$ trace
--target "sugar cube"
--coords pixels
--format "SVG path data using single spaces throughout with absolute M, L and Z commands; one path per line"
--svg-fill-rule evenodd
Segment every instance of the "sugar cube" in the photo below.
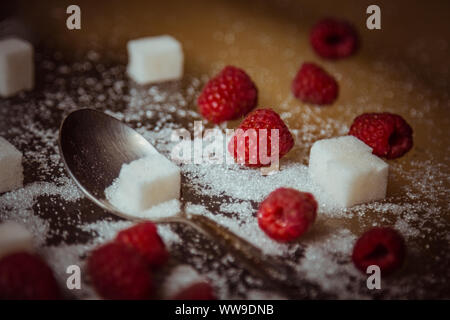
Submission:
M 139 84 L 145 84 L 180 79 L 183 74 L 183 62 L 184 58 L 181 43 L 174 38 L 167 35 L 153 37 L 147 37 L 129 41 L 127 45 L 129 60 L 127 71 L 130 77 Z
M 320 140 L 314 143 L 310 151 L 309 166 L 309 173 L 312 179 L 342 207 L 350 207 L 354 205 L 382 199 L 386 196 L 386 192 L 388 179 L 388 164 L 376 156 L 372 154 L 372 149 L 363 142 L 355 137 L 351 136 L 344 136 L 336 138 Z
M 4 97 L 9 97 L 23 90 L 31 90 L 34 85 L 34 73 L 33 50 L 33 46 L 27 41 L 16 38 L 9 38 L 4 40 L 0 40 L 0 95 Z
M 23 186 L 23 176 L 22 157 L 22 153 L 15 148 L 15 147 L 2 137 L 0 137 L 0 193 L 10 191 L 19 188 Z
M 24 251 L 32 252 L 33 248 L 33 238 L 30 232 L 22 225 L 12 221 L 7 221 L 0 224 L 0 258 L 15 252 Z
M 118 177 L 111 186 L 105 190 L 106 197 L 113 205 L 123 212 L 130 214 L 137 214 L 159 204 L 175 199 L 179 199 L 181 182 L 179 167 L 160 154 L 155 153 L 122 166 Z

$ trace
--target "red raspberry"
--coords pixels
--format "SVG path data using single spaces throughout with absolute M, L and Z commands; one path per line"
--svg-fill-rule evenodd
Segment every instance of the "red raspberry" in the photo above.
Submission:
M 203 89 L 197 101 L 200 113 L 208 120 L 215 123 L 220 123 L 224 121 L 237 119 L 251 111 L 257 105 L 257 89 L 249 76 L 241 69 L 231 66 L 227 66 L 215 77 L 210 80 Z
M 401 266 L 404 260 L 406 251 L 404 239 L 396 230 L 386 227 L 375 227 L 364 233 L 357 241 L 353 249 L 352 259 L 356 267 L 365 273 L 369 265 L 377 265 L 380 269 L 382 274 L 385 275 L 390 274 Z
M 116 241 L 128 245 L 139 252 L 147 261 L 149 265 L 153 268 L 159 267 L 167 261 L 169 256 L 164 243 L 157 232 L 157 228 L 152 222 L 144 222 L 122 231 L 117 234 Z
M 318 55 L 324 58 L 333 59 L 338 59 L 347 57 L 353 54 L 357 50 L 359 41 L 357 32 L 353 26 L 347 22 L 331 18 L 327 18 L 318 22 L 312 29 L 310 33 L 310 42 L 313 48 Z
M 314 63 L 304 63 L 299 70 L 292 83 L 292 91 L 295 97 L 305 102 L 322 105 L 326 104 L 330 104 L 334 102 L 338 95 L 339 88 L 335 79 L 323 69 Z
M 228 145 L 229 152 L 233 155 L 236 162 L 251 167 L 259 167 L 268 165 L 272 156 L 272 144 L 277 144 L 278 148 L 278 160 L 290 151 L 294 144 L 294 140 L 289 130 L 283 121 L 277 113 L 271 109 L 259 109 L 250 113 L 241 123 Z M 278 129 L 278 139 L 272 137 L 271 129 Z M 266 147 L 266 154 L 260 148 Z M 265 155 L 268 159 L 262 159 Z M 262 129 L 267 129 L 264 131 L 259 131 Z
M 60 291 L 52 271 L 46 263 L 39 256 L 25 252 L 18 252 L 3 257 L 0 261 L 0 299 L 17 300 L 55 300 L 61 298 Z
M 126 245 L 117 242 L 113 242 L 102 246 L 93 251 L 88 260 L 87 265 L 87 269 L 93 284 L 99 294 L 106 299 L 123 300 L 149 299 L 152 292 L 152 281 L 147 262 L 138 252 Z
M 193 284 L 186 288 L 182 290 L 173 297 L 172 300 L 215 300 L 217 299 L 214 293 L 214 291 L 210 284 L 206 282 L 199 282 Z
M 367 113 L 359 116 L 354 120 L 349 132 L 349 134 L 356 137 L 364 142 L 372 148 L 375 155 L 389 159 L 392 159 L 400 157 L 406 153 L 412 148 L 413 142 L 412 136 L 413 130 L 405 120 L 399 115 L 388 113 Z
M 282 242 L 288 242 L 296 239 L 307 231 L 316 218 L 318 205 L 313 195 L 309 193 L 302 192 L 289 188 L 278 188 L 270 194 L 261 204 L 257 214 L 259 226 L 268 236 L 277 241 Z

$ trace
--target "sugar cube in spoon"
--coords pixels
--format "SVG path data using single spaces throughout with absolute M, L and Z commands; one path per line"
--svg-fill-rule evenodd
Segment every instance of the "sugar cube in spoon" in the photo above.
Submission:
M 179 167 L 159 153 L 155 152 L 156 153 L 123 165 L 120 171 L 119 176 L 110 187 L 105 190 L 106 197 L 113 205 L 123 212 L 130 214 L 137 214 L 165 202 L 175 199 L 179 199 L 181 179 Z

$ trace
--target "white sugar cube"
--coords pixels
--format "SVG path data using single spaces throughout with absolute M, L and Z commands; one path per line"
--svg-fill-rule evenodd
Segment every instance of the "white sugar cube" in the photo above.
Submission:
M 0 95 L 4 97 L 9 97 L 23 90 L 29 90 L 33 88 L 34 84 L 34 72 L 33 51 L 33 47 L 29 42 L 15 38 L 9 38 L 4 40 L 0 40 Z
M 320 140 L 314 143 L 310 151 L 309 166 L 309 173 L 312 179 L 342 207 L 350 207 L 354 205 L 382 199 L 386 196 L 386 192 L 388 179 L 388 164 L 376 156 L 372 154 L 372 149 L 363 142 L 352 136 L 345 136 L 336 138 Z
M 105 190 L 106 197 L 113 205 L 123 212 L 130 214 L 137 214 L 157 205 L 173 199 L 179 199 L 181 186 L 180 169 L 174 164 L 162 155 L 158 153 L 155 153 L 122 166 L 119 176 L 110 187 Z
M 22 153 L 6 140 L 0 136 L 0 193 L 10 191 L 19 188 L 23 186 L 23 176 L 22 157 Z
M 26 251 L 31 252 L 33 249 L 33 238 L 30 232 L 22 225 L 12 221 L 7 221 L 0 224 L 0 258 L 15 252 Z
M 127 70 L 130 77 L 139 84 L 145 84 L 180 79 L 183 74 L 183 62 L 184 58 L 181 43 L 174 38 L 165 34 L 164 36 L 148 37 L 129 41 L 127 45 L 129 60 L 128 68 Z

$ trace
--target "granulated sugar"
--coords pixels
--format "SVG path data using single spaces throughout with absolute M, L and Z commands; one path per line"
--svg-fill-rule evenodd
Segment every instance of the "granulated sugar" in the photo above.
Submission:
M 168 217 L 174 216 L 180 213 L 180 203 L 178 200 L 174 199 L 173 200 L 167 201 L 157 205 L 149 209 L 139 213 L 136 216 L 140 218 L 147 219 L 163 218 Z
M 188 265 L 179 265 L 173 269 L 164 281 L 161 287 L 161 294 L 163 298 L 168 299 L 172 297 L 185 288 L 194 283 L 199 282 L 207 280 L 199 274 L 195 269 Z
M 286 255 L 292 248 L 292 246 L 278 243 L 267 236 L 259 227 L 255 216 L 253 215 L 254 211 L 248 204 L 239 206 L 233 205 L 232 209 L 238 209 L 231 212 L 235 214 L 231 217 L 228 217 L 221 214 L 214 214 L 209 211 L 202 205 L 198 205 L 188 204 L 185 209 L 188 214 L 201 214 L 206 216 L 215 221 L 219 224 L 226 227 L 236 234 L 247 240 L 252 244 L 260 249 L 266 254 L 279 255 Z M 225 212 L 230 212 L 228 207 Z
M 286 297 L 279 294 L 273 292 L 269 292 L 260 290 L 249 290 L 248 293 L 247 298 L 250 300 L 283 300 L 287 299 Z
M 121 230 L 129 227 L 133 225 L 133 223 L 129 221 L 120 221 L 116 222 L 106 221 L 98 221 L 91 224 L 88 224 L 81 226 L 82 230 L 90 232 L 94 234 L 96 243 L 103 243 L 109 241 L 115 237 L 117 233 Z
M 390 183 L 396 186 L 385 200 L 343 209 L 336 208 L 332 200 L 309 180 L 306 164 L 310 146 L 315 140 L 347 134 L 350 119 L 360 113 L 370 111 L 390 111 L 377 104 L 371 104 L 365 92 L 351 105 L 338 104 L 332 107 L 343 117 L 327 117 L 327 110 L 298 104 L 289 95 L 279 107 L 282 118 L 289 122 L 294 119 L 298 126 L 290 128 L 296 139 L 296 146 L 290 153 L 300 157 L 282 159 L 279 173 L 263 177 L 259 171 L 240 167 L 234 164 L 180 164 L 182 175 L 182 206 L 189 213 L 202 214 L 231 230 L 268 254 L 281 259 L 293 269 L 292 279 L 300 279 L 297 292 L 282 294 L 274 293 L 265 279 L 249 275 L 233 257 L 215 246 L 215 242 L 201 237 L 188 228 L 170 225 L 159 225 L 158 230 L 176 263 L 184 265 L 180 277 L 192 281 L 199 273 L 210 281 L 220 298 L 299 298 L 324 297 L 341 298 L 374 297 L 365 285 L 365 276 L 355 269 L 350 259 L 353 243 L 362 231 L 374 225 L 392 225 L 406 237 L 409 254 L 405 272 L 383 281 L 382 298 L 400 297 L 429 298 L 448 288 L 450 254 L 447 249 L 450 239 L 447 231 L 450 227 L 445 217 L 448 212 L 449 163 L 439 163 L 430 156 L 424 160 L 416 160 L 414 152 L 423 156 L 420 145 L 404 158 L 390 162 Z M 76 108 L 89 107 L 104 111 L 133 127 L 169 159 L 175 143 L 171 138 L 176 129 L 185 128 L 192 134 L 195 120 L 202 120 L 194 109 L 195 99 L 206 79 L 187 77 L 182 81 L 140 88 L 127 80 L 124 64 L 102 65 L 99 55 L 92 52 L 74 63 L 63 62 L 60 54 L 42 54 L 38 60 L 37 75 L 44 75 L 41 94 L 28 93 L 0 102 L 0 133 L 24 153 L 25 185 L 23 189 L 0 195 L 0 220 L 14 220 L 22 223 L 33 233 L 38 252 L 42 253 L 58 276 L 61 286 L 65 287 L 67 265 L 76 264 L 83 268 L 86 257 L 93 248 L 115 237 L 118 231 L 130 226 L 131 222 L 116 220 L 84 198 L 64 172 L 57 149 L 58 127 L 63 117 Z M 309 232 L 298 241 L 290 244 L 280 244 L 267 237 L 258 226 L 256 216 L 259 203 L 273 190 L 281 186 L 312 192 L 319 203 L 318 219 Z M 427 109 L 411 108 L 401 105 L 399 111 L 419 125 L 432 125 L 423 112 L 436 107 L 436 103 L 422 98 Z M 68 297 L 89 298 L 97 297 L 83 275 L 82 290 L 64 290 Z M 176 277 L 162 281 L 173 292 L 183 287 L 182 281 L 175 281 Z M 410 95 L 419 90 L 411 90 L 398 83 L 396 90 L 401 95 Z M 166 215 L 171 211 L 166 209 L 151 213 L 153 218 Z M 431 291 L 424 289 L 431 286 L 439 289 Z M 224 134 L 224 125 L 216 128 Z M 373 87 L 374 92 L 386 92 Z M 430 140 L 434 147 L 439 141 Z
M 22 224 L 33 234 L 36 247 L 45 244 L 46 236 L 50 231 L 49 223 L 38 216 L 34 215 L 33 206 L 37 204 L 38 197 L 49 196 L 57 196 L 66 201 L 76 201 L 82 197 L 81 193 L 70 178 L 66 178 L 57 179 L 57 183 L 39 182 L 31 183 L 20 189 L 6 193 L 0 196 L 0 220 L 12 220 Z
M 334 229 L 323 239 L 306 241 L 305 246 L 306 248 L 303 261 L 297 265 L 297 270 L 307 279 L 315 283 L 320 283 L 322 289 L 328 292 L 340 292 L 340 298 L 363 298 L 357 292 L 366 278 L 355 269 L 350 259 L 352 250 L 356 237 L 348 229 Z

